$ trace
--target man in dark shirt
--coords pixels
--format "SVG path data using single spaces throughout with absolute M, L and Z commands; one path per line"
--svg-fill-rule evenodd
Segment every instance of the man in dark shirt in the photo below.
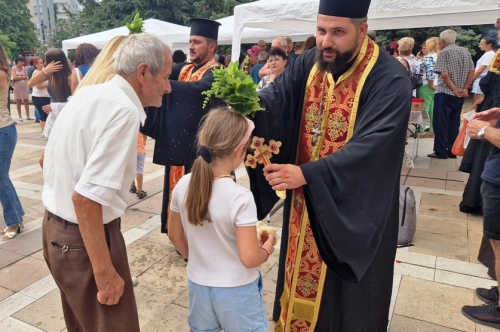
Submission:
M 481 188 L 481 194 L 483 201 L 483 211 L 484 235 L 489 238 L 495 255 L 495 265 L 497 280 L 499 280 L 500 274 L 500 108 L 498 107 L 483 112 L 477 113 L 468 126 L 468 131 L 471 138 L 475 139 L 486 140 L 493 144 L 495 147 L 486 161 L 484 170 L 481 177 L 483 181 Z M 490 289 L 479 288 L 475 290 L 478 298 L 489 304 L 478 306 L 464 306 L 461 311 L 466 317 L 477 323 L 500 329 L 500 320 L 499 297 L 498 286 Z

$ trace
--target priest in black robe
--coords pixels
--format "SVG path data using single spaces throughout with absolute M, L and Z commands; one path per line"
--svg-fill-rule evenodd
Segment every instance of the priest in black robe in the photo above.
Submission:
M 162 224 L 161 233 L 167 233 L 167 221 L 171 194 L 176 184 L 184 174 L 189 173 L 192 163 L 196 157 L 196 135 L 201 118 L 213 107 L 221 103 L 221 100 L 211 100 L 206 107 L 203 107 L 205 96 L 201 93 L 210 89 L 214 80 L 212 69 L 221 66 L 214 59 L 217 43 L 219 22 L 205 19 L 192 19 L 189 43 L 190 61 L 174 65 L 170 78 L 172 89 L 172 94 L 164 94 L 161 108 L 150 107 L 146 108 L 147 118 L 141 132 L 155 139 L 155 147 L 153 159 L 153 163 L 165 166 L 165 173 L 161 220 Z
M 269 174 L 264 178 L 262 166 L 248 169 L 251 189 L 254 195 L 260 220 L 266 216 L 278 200 L 275 190 L 288 190 L 285 202 L 279 268 L 273 318 L 277 322 L 276 331 L 319 332 L 387 332 L 398 228 L 400 176 L 411 103 L 412 88 L 409 75 L 399 63 L 366 37 L 369 0 L 350 2 L 338 0 L 321 0 L 318 18 L 317 39 L 318 47 L 302 54 L 271 84 L 260 92 L 261 104 L 267 110 L 256 114 L 254 136 L 283 142 L 279 154 L 272 157 L 272 164 L 264 168 Z

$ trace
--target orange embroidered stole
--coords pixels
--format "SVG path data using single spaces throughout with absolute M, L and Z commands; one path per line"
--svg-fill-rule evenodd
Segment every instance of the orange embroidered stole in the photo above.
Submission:
M 214 67 L 221 65 L 213 59 L 206 63 L 200 68 L 195 72 L 193 73 L 195 66 L 193 63 L 185 65 L 181 70 L 178 80 L 182 82 L 195 82 L 200 80 L 207 71 L 212 69 Z M 177 184 L 180 179 L 185 175 L 185 166 L 170 166 L 169 177 L 169 196 L 168 213 L 170 213 L 170 204 L 173 190 Z M 166 188 L 163 189 L 166 190 Z
M 301 129 L 297 157 L 297 165 L 317 160 L 337 151 L 345 145 L 352 136 L 354 129 L 360 95 L 366 78 L 378 59 L 379 47 L 367 37 L 363 44 L 361 51 L 352 67 L 335 82 L 333 76 L 319 71 L 317 65 L 314 66 L 308 78 L 301 122 Z M 288 251 L 286 252 L 284 290 L 280 299 L 281 307 L 280 318 L 275 328 L 275 332 L 313 332 L 316 326 L 327 269 L 319 253 L 310 225 L 302 187 L 293 190 L 289 224 Z M 314 135 L 313 128 L 321 121 L 322 131 L 315 146 L 311 144 Z M 324 112 L 321 119 L 320 100 L 322 95 Z M 323 95 L 321 92 L 325 83 Z

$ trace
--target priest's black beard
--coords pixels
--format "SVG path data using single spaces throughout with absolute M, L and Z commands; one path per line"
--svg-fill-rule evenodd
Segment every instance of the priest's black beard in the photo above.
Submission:
M 329 72 L 335 75 L 344 71 L 347 67 L 348 62 L 350 61 L 354 54 L 359 44 L 357 40 L 353 48 L 347 52 L 341 53 L 337 50 L 333 48 L 324 48 L 318 47 L 316 53 L 315 59 L 319 66 L 319 70 L 322 72 Z M 324 60 L 323 53 L 324 49 L 325 50 L 336 53 L 336 56 L 332 62 L 328 62 Z

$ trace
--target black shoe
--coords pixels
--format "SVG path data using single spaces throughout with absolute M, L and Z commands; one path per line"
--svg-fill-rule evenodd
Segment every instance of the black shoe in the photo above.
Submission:
M 458 157 L 452 153 L 448 153 L 448 158 L 452 159 L 456 159 Z
M 477 323 L 483 325 L 491 327 L 496 329 L 500 329 L 500 315 L 498 303 L 492 304 L 487 304 L 479 306 L 466 306 L 462 307 L 462 312 L 464 316 Z
M 439 159 L 446 159 L 449 157 L 445 156 L 442 156 L 438 155 L 434 152 L 435 153 L 428 154 L 427 157 Z
M 498 287 L 494 286 L 489 289 L 483 288 L 477 288 L 476 291 L 476 296 L 481 300 L 486 303 L 498 303 L 499 299 L 499 294 Z

